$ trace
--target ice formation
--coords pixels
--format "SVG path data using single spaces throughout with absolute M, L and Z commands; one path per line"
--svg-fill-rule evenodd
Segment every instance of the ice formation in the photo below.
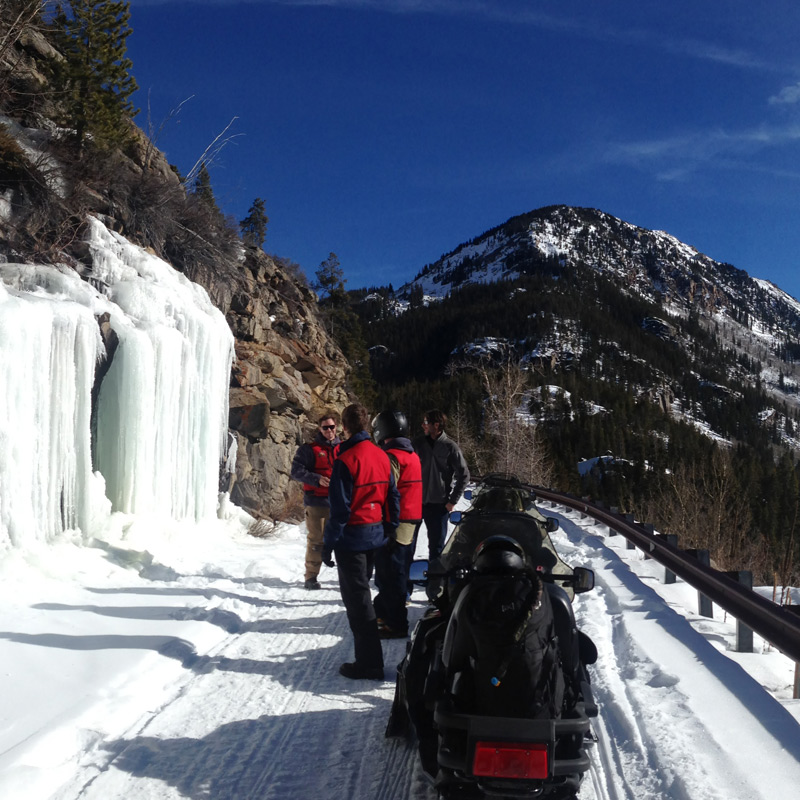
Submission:
M 229 379 L 234 340 L 221 312 L 214 307 L 205 291 L 162 261 L 90 219 L 88 241 L 94 261 L 88 283 L 72 271 L 55 267 L 8 264 L 0 266 L 0 547 L 52 540 L 64 531 L 78 531 L 85 537 L 91 536 L 92 519 L 109 500 L 114 511 L 199 519 L 216 514 L 219 466 L 226 444 Z M 119 341 L 99 390 L 92 438 L 92 391 L 97 363 L 106 356 L 96 316 L 107 313 Z

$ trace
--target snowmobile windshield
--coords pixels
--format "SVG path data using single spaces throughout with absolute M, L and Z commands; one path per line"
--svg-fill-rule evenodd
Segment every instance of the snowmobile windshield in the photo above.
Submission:
M 479 544 L 489 536 L 498 535 L 510 536 L 522 546 L 528 558 L 528 563 L 535 567 L 540 566 L 550 572 L 559 561 L 548 535 L 532 516 L 521 513 L 493 513 L 465 514 L 444 547 L 440 557 L 441 562 L 445 569 L 467 568 L 471 565 L 473 553 Z

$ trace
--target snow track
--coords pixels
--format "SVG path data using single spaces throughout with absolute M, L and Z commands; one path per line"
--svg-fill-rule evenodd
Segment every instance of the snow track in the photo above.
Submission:
M 66 600 L 57 586 L 20 630 L 7 632 L 7 666 L 35 651 L 54 653 L 73 670 L 74 653 L 92 653 L 93 691 L 79 709 L 59 712 L 50 728 L 0 752 L 0 795 L 6 800 L 289 800 L 436 800 L 410 743 L 383 738 L 394 689 L 394 670 L 405 651 L 405 640 L 384 641 L 386 682 L 349 681 L 338 675 L 338 664 L 352 659 L 352 641 L 332 569 L 323 571 L 321 592 L 305 592 L 296 575 L 303 562 L 304 536 L 292 527 L 275 540 L 233 539 L 225 548 L 186 564 L 186 551 L 163 553 L 137 574 L 125 569 L 126 584 L 84 587 Z M 786 709 L 725 654 L 725 633 L 719 620 L 689 620 L 673 599 L 659 596 L 656 569 L 634 554 L 623 554 L 624 543 L 601 536 L 570 514 L 559 514 L 563 529 L 553 538 L 568 562 L 594 568 L 598 587 L 574 602 L 579 625 L 596 642 L 600 656 L 590 673 L 601 716 L 592 724 L 598 741 L 590 749 L 592 765 L 581 790 L 581 800 L 636 800 L 647 797 L 675 800 L 768 800 L 793 794 L 772 788 L 800 786 L 800 726 Z M 54 621 L 68 614 L 70 629 L 63 632 Z M 422 602 L 410 606 L 412 620 L 423 612 Z M 61 700 L 65 691 L 57 686 L 52 698 Z
M 226 579 L 217 581 L 228 608 L 217 608 L 214 614 L 195 609 L 193 615 L 234 630 L 206 654 L 198 654 L 187 640 L 175 639 L 161 647 L 160 654 L 176 660 L 176 678 L 159 707 L 145 713 L 124 735 L 113 741 L 98 741 L 82 758 L 79 773 L 54 796 L 59 799 L 105 800 L 135 797 L 142 800 L 186 797 L 225 800 L 331 797 L 384 799 L 436 797 L 420 773 L 413 748 L 383 737 L 393 692 L 393 682 L 346 681 L 337 674 L 340 662 L 352 659 L 351 637 L 332 571 L 323 576 L 323 591 L 309 593 L 296 584 L 251 581 L 232 592 Z M 404 653 L 405 641 L 384 642 L 387 679 Z
M 800 751 L 797 722 L 726 655 L 722 633 L 715 633 L 710 640 L 696 631 L 687 618 L 656 593 L 661 569 L 634 552 L 628 556 L 641 562 L 638 576 L 611 545 L 625 547 L 620 537 L 609 540 L 586 531 L 564 515 L 556 544 L 568 563 L 588 565 L 596 571 L 596 590 L 576 599 L 575 608 L 579 627 L 593 639 L 599 650 L 598 662 L 591 669 L 593 689 L 601 713 L 595 724 L 598 741 L 592 755 L 591 788 L 586 780 L 581 799 L 623 800 L 651 797 L 681 800 L 770 797 L 769 778 L 778 765 L 771 762 L 771 754 L 788 746 L 793 774 L 800 776 Z M 715 625 L 707 621 L 698 625 L 714 632 Z

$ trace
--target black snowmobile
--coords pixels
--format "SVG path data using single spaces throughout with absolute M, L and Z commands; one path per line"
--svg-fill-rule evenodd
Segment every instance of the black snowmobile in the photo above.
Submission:
M 585 745 L 591 741 L 590 718 L 597 715 L 586 666 L 596 661 L 597 651 L 591 640 L 576 628 L 570 596 L 594 588 L 594 572 L 581 567 L 571 568 L 559 559 L 548 534 L 559 526 L 557 520 L 543 517 L 535 506 L 535 494 L 512 477 L 488 476 L 466 513 L 454 512 L 455 529 L 435 562 L 415 561 L 411 579 L 425 587 L 432 604 L 414 629 L 398 671 L 395 695 L 386 735 L 416 737 L 422 766 L 442 798 L 512 798 L 538 797 L 562 800 L 576 798 L 583 775 L 590 767 Z

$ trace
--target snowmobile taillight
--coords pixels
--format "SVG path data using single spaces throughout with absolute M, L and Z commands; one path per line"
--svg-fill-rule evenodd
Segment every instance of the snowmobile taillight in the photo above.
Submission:
M 548 775 L 548 758 L 547 745 L 542 743 L 479 742 L 476 744 L 472 771 L 475 776 L 526 779 L 546 779 Z

